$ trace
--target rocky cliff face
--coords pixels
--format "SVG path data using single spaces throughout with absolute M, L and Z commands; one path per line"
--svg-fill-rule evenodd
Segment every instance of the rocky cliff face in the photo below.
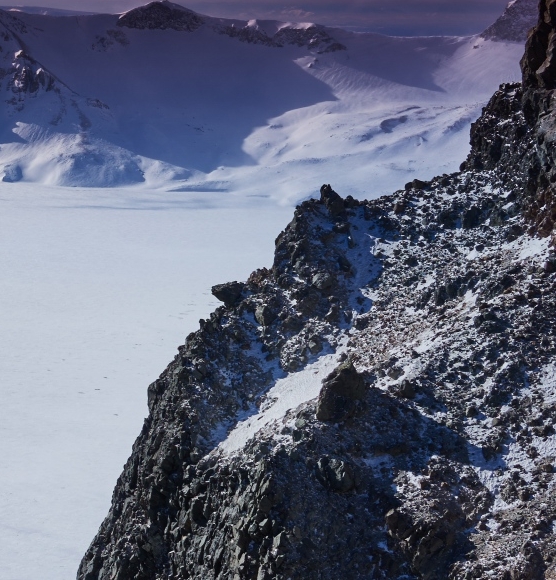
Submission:
M 25 52 L 24 43 L 20 38 L 28 32 L 25 24 L 8 13 L 0 10 L 0 83 L 5 85 L 5 90 L 9 96 L 4 102 L 20 111 L 26 99 L 35 97 L 42 92 L 49 92 L 53 91 L 59 94 L 60 90 L 53 75 L 32 57 Z
M 472 129 L 472 150 L 460 173 L 409 183 L 405 190 L 372 202 L 343 199 L 329 186 L 322 186 L 320 199 L 302 203 L 287 229 L 277 239 L 273 268 L 256 270 L 246 283 L 223 284 L 212 291 L 224 303 L 187 340 L 161 377 L 149 387 L 149 415 L 114 492 L 111 510 L 83 560 L 78 575 L 79 580 L 230 579 L 433 579 L 492 578 L 503 580 L 556 578 L 555 494 L 556 422 L 556 254 L 554 250 L 554 182 L 552 42 L 556 2 L 542 1 L 540 22 L 529 40 L 523 62 L 524 84 L 502 86 Z
M 528 33 L 536 24 L 538 16 L 538 0 L 511 0 L 500 18 L 485 30 L 481 36 L 488 39 L 503 41 L 523 42 L 527 39 Z

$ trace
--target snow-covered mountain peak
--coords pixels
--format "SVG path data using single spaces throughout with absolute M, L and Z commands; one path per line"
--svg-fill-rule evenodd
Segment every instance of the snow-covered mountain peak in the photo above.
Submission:
M 536 24 L 538 16 L 538 4 L 537 0 L 513 0 L 510 1 L 503 14 L 489 27 L 482 33 L 482 37 L 488 39 L 502 41 L 524 42 L 530 29 Z

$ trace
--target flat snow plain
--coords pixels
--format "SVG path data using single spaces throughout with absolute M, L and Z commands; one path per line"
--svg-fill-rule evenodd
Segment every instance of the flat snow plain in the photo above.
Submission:
M 225 194 L 164 193 L 131 189 L 94 190 L 3 184 L 0 188 L 0 353 L 0 456 L 0 539 L 0 575 L 3 580 L 74 579 L 80 559 L 108 511 L 112 490 L 147 414 L 146 387 L 158 377 L 185 338 L 217 305 L 209 290 L 213 284 L 234 279 L 245 279 L 256 266 L 271 265 L 275 237 L 291 218 L 292 209 L 259 199 L 241 200 Z

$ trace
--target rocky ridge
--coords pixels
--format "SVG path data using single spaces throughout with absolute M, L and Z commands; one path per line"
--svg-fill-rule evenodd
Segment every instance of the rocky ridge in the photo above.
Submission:
M 235 22 L 203 16 L 167 0 L 158 1 L 130 10 L 119 18 L 117 25 L 124 28 L 159 30 L 170 29 L 183 32 L 192 32 L 203 26 L 209 27 L 220 34 L 224 34 L 243 42 L 280 48 L 287 45 L 304 46 L 319 53 L 332 52 L 340 50 L 347 50 L 345 46 L 335 40 L 329 33 L 326 27 L 315 24 L 310 24 L 303 26 L 285 24 L 272 34 L 268 34 L 256 21 L 242 22 Z
M 149 415 L 114 491 L 112 508 L 81 564 L 78 579 L 305 579 L 370 578 L 532 580 L 556 577 L 555 502 L 556 422 L 556 297 L 556 253 L 554 249 L 554 127 L 552 37 L 556 24 L 551 2 L 542 1 L 540 22 L 530 37 L 523 61 L 524 84 L 502 85 L 471 130 L 472 151 L 459 172 L 426 182 L 415 180 L 391 196 L 368 202 L 341 198 L 329 185 L 322 186 L 320 199 L 303 202 L 277 241 L 273 267 L 255 271 L 245 283 L 236 282 L 215 287 L 212 292 L 224 303 L 189 336 L 172 363 L 149 389 Z
M 202 17 L 194 12 L 176 4 L 171 3 L 167 0 L 160 2 L 153 2 L 127 12 L 120 17 L 117 24 L 122 27 L 139 29 L 162 30 L 171 29 L 177 31 L 181 31 L 192 32 L 201 26 L 204 22 Z
M 513 0 L 507 7 L 502 15 L 480 35 L 488 39 L 503 41 L 524 42 L 527 38 L 529 31 L 536 25 L 538 14 L 538 0 Z

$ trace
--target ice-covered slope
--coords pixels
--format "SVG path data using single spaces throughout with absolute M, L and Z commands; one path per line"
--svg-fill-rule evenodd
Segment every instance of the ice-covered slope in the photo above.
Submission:
M 205 17 L 168 2 L 156 2 L 121 15 L 58 16 L 1 12 L 3 69 L 2 91 L 6 96 L 0 110 L 5 129 L 1 137 L 0 164 L 7 179 L 67 185 L 108 186 L 145 182 L 149 186 L 166 185 L 174 179 L 174 188 L 205 190 L 241 190 L 248 194 L 264 179 L 276 196 L 285 195 L 283 171 L 294 171 L 298 195 L 307 195 L 317 177 L 341 173 L 343 190 L 355 194 L 372 179 L 377 193 L 391 190 L 416 172 L 424 176 L 455 168 L 467 149 L 467 129 L 499 82 L 517 79 L 521 42 L 496 42 L 483 38 L 395 38 L 372 34 L 356 34 L 315 25 L 261 21 L 233 21 Z M 42 86 L 39 75 L 48 75 L 52 83 Z

